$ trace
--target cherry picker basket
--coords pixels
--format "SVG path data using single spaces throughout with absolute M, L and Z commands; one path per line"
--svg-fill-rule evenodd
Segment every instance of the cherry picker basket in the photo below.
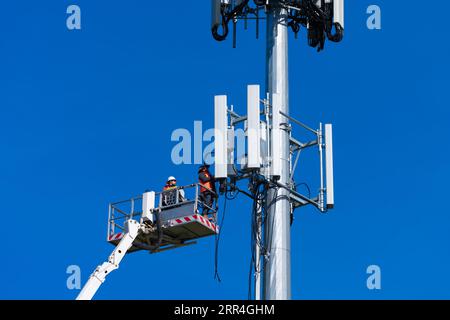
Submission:
M 215 221 L 217 210 L 215 205 L 209 205 L 200 197 L 200 184 L 193 184 L 186 186 L 178 187 L 160 192 L 147 192 L 140 196 L 109 204 L 109 211 L 107 241 L 116 246 L 126 233 L 125 222 L 130 219 L 139 221 L 142 226 L 142 230 L 128 252 L 132 252 L 140 250 L 146 250 L 152 253 L 194 244 L 196 239 L 218 234 L 219 229 Z M 210 219 L 204 217 L 203 212 L 208 212 Z M 214 195 L 214 191 L 209 191 Z

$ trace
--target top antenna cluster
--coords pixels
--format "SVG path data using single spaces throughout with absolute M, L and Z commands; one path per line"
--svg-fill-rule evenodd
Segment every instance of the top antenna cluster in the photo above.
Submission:
M 311 47 L 317 48 L 317 52 L 323 50 L 326 39 L 333 42 L 339 42 L 343 39 L 344 31 L 344 0 L 235 0 L 212 0 L 212 36 L 218 41 L 222 41 L 226 39 L 229 33 L 229 23 L 232 22 L 233 26 L 233 47 L 236 47 L 236 25 L 238 20 L 244 20 L 246 27 L 248 20 L 256 20 L 256 36 L 259 37 L 259 25 L 260 15 L 260 11 L 269 12 L 270 8 L 276 6 L 281 7 L 286 10 L 286 22 L 295 34 L 297 36 L 302 26 L 307 29 L 308 43 Z

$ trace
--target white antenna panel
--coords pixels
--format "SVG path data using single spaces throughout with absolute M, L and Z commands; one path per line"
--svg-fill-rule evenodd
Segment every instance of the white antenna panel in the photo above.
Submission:
M 332 130 L 332 124 L 325 124 L 325 158 L 326 180 L 326 196 L 327 208 L 330 209 L 334 207 L 334 193 L 333 158 L 333 153 Z
M 248 113 L 247 126 L 247 140 L 248 168 L 258 169 L 261 167 L 260 156 L 260 148 L 260 89 L 259 85 L 249 85 L 248 88 L 247 115 Z
M 271 146 L 272 170 L 271 175 L 276 178 L 281 176 L 281 155 L 282 153 L 280 145 L 281 145 L 281 131 L 280 127 L 281 121 L 281 116 L 280 111 L 281 107 L 280 103 L 281 103 L 279 94 L 272 94 L 272 129 L 271 133 L 272 137 Z
M 215 150 L 215 178 L 227 178 L 228 152 L 228 128 L 227 105 L 227 95 L 221 95 L 219 96 L 215 96 L 215 132 L 214 130 L 215 138 L 214 144 Z
M 344 29 L 344 0 L 334 0 L 333 6 L 334 8 L 334 13 L 333 20 L 334 18 L 334 23 L 339 23 Z

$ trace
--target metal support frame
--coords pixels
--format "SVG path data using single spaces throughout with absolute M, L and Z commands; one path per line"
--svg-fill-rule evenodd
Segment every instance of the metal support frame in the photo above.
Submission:
M 286 221 L 286 228 L 276 234 L 271 227 L 262 228 L 261 221 L 257 221 L 256 225 L 258 237 L 264 233 L 266 246 L 279 249 L 281 241 L 281 259 L 272 250 L 263 253 L 258 243 L 255 244 L 255 260 L 254 285 L 255 299 L 290 299 L 286 294 L 289 289 L 289 280 L 286 276 L 284 280 L 287 285 L 283 288 L 274 289 L 273 284 L 277 285 L 279 280 L 274 269 L 284 264 L 285 270 L 289 267 L 287 248 L 282 246 L 286 244 L 286 229 L 290 229 L 290 215 L 294 209 L 310 204 L 325 213 L 329 207 L 325 199 L 326 186 L 332 178 L 325 176 L 324 163 L 327 167 L 326 172 L 332 173 L 332 165 L 328 165 L 327 161 L 332 164 L 332 152 L 331 147 L 327 149 L 326 144 L 331 145 L 331 125 L 325 125 L 329 132 L 328 143 L 326 143 L 321 122 L 318 129 L 314 129 L 302 122 L 288 115 L 286 104 L 279 93 L 273 93 L 268 92 L 267 96 L 272 97 L 272 101 L 268 99 L 259 99 L 264 108 L 259 113 L 264 118 L 259 120 L 267 135 L 264 146 L 269 152 L 269 158 L 262 162 L 260 168 L 246 168 L 242 171 L 238 171 L 233 177 L 234 183 L 250 178 L 256 173 L 265 178 L 266 182 L 274 191 L 266 197 L 265 203 L 272 203 L 271 207 L 278 206 L 277 210 L 269 207 L 268 219 L 269 223 L 282 225 Z M 320 168 L 320 187 L 317 197 L 305 196 L 295 190 L 294 177 L 299 160 L 301 151 L 316 146 L 318 148 Z M 239 115 L 232 107 L 226 111 L 229 118 L 228 128 L 232 128 L 248 119 L 248 115 Z M 293 136 L 293 128 L 290 123 L 291 122 L 314 137 L 306 142 L 302 142 Z M 279 259 L 276 266 L 268 269 L 268 262 Z M 288 217 L 280 223 L 275 217 L 280 216 L 279 212 Z M 274 88 L 281 85 L 272 79 L 271 84 Z M 283 77 L 283 72 L 275 70 L 276 75 Z M 280 210 L 280 202 L 284 202 L 284 207 Z M 268 279 L 276 279 L 271 283 L 267 283 Z M 271 64 L 278 66 L 278 61 Z M 254 94 L 251 100 L 254 105 Z M 254 106 L 252 117 L 255 117 Z M 274 238 L 281 237 L 281 240 L 275 240 Z M 276 194 L 277 200 L 272 202 Z M 272 295 L 278 291 L 280 295 Z M 324 162 L 324 152 L 327 156 Z M 268 63 L 268 68 L 272 66 Z M 262 213 L 258 211 L 258 216 Z M 253 123 L 253 127 L 257 126 Z M 291 159 L 295 156 L 295 160 Z

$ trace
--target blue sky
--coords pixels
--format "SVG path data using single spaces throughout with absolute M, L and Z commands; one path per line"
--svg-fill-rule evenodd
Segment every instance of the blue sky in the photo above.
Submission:
M 0 12 L 0 186 L 3 250 L 0 266 L 0 299 L 73 299 L 79 292 L 66 289 L 67 265 L 80 265 L 84 282 L 96 266 L 108 257 L 113 247 L 105 242 L 108 203 L 136 195 L 147 189 L 160 189 L 168 175 L 175 175 L 181 184 L 195 182 L 196 165 L 172 165 L 170 154 L 174 144 L 170 139 L 172 131 L 178 128 L 193 130 L 194 121 L 202 119 L 205 130 L 213 124 L 213 95 L 227 93 L 236 109 L 245 112 L 246 84 L 264 84 L 264 36 L 255 40 L 253 25 L 245 32 L 239 27 L 237 50 L 231 48 L 231 41 L 216 43 L 210 35 L 209 2 L 161 1 L 49 1 L 12 1 L 2 4 Z M 304 32 L 290 43 L 290 98 L 292 115 L 315 127 L 321 121 L 334 123 L 336 209 L 323 216 L 312 208 L 298 209 L 292 231 L 292 296 L 296 299 L 339 299 L 450 298 L 450 219 L 446 201 L 450 176 L 448 79 L 450 47 L 446 38 L 446 17 L 450 4 L 443 3 L 424 17 L 423 6 L 406 5 L 395 1 L 347 1 L 345 40 L 340 44 L 326 44 L 326 50 L 319 54 L 307 46 Z M 127 256 L 120 269 L 110 276 L 95 298 L 102 299 L 246 299 L 250 246 L 250 204 L 243 197 L 228 204 L 220 251 L 221 284 L 213 279 L 214 238 L 202 239 L 198 245 L 154 255 L 141 252 Z M 382 8 L 382 31 L 369 31 L 366 27 L 366 7 L 376 3 Z M 66 9 L 69 4 L 78 4 L 82 11 L 82 31 L 69 31 L 66 27 Z M 372 292 L 366 288 L 366 267 L 373 264 L 380 265 L 382 273 L 382 290 Z M 311 160 L 300 165 L 300 180 L 314 181 L 316 168 Z

